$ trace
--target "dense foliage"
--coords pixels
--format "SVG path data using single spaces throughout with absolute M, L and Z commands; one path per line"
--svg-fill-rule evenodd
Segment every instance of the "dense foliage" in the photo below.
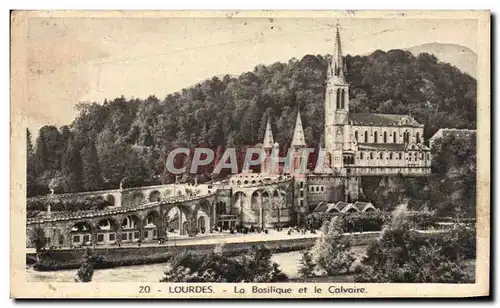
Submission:
M 40 227 L 35 227 L 30 235 L 30 240 L 33 244 L 35 248 L 37 253 L 41 252 L 49 242 L 48 239 L 45 234 L 44 229 Z
M 109 201 L 105 200 L 101 196 L 95 197 L 79 197 L 68 199 L 60 198 L 62 199 L 42 196 L 43 197 L 35 197 L 27 200 L 27 212 L 29 216 L 34 216 L 38 213 L 47 211 L 49 205 L 52 212 L 65 211 L 82 211 L 101 210 L 111 205 Z
M 440 212 L 449 216 L 458 217 L 476 217 L 476 188 L 477 166 L 476 139 L 476 134 L 473 134 L 467 138 L 463 136 L 450 136 L 436 141 L 431 149 L 433 157 L 433 176 L 431 179 L 430 199 L 434 207 Z
M 90 249 L 87 249 L 83 258 L 81 265 L 76 274 L 75 278 L 75 282 L 82 282 L 84 283 L 91 282 L 93 277 L 94 271 L 94 266 L 97 259 L 98 259 Z
M 371 211 L 369 212 L 345 213 L 328 213 L 314 212 L 308 215 L 306 219 L 306 224 L 308 229 L 319 229 L 323 224 L 329 222 L 334 217 L 339 217 L 343 220 L 342 231 L 346 233 L 376 231 L 381 231 L 383 227 L 391 218 L 391 212 L 375 211 Z M 439 219 L 434 212 L 422 210 L 424 211 L 412 211 L 408 213 L 409 222 L 414 229 L 426 230 L 435 227 Z
M 403 202 L 407 202 L 410 208 L 416 210 L 429 209 L 436 210 L 436 214 L 441 217 L 445 216 L 454 218 L 476 217 L 476 177 L 477 173 L 476 148 L 476 135 L 472 134 L 467 137 L 462 134 L 450 135 L 436 140 L 431 148 L 432 158 L 432 174 L 428 177 L 407 177 L 399 176 L 390 178 L 390 181 L 385 181 L 380 177 L 362 177 L 363 198 L 373 203 L 381 210 L 390 211 Z
M 347 274 L 355 260 L 354 254 L 351 251 L 351 243 L 343 234 L 342 228 L 344 224 L 342 217 L 333 217 L 331 221 L 324 224 L 322 228 L 322 233 L 318 238 L 312 249 L 313 261 L 330 276 Z
M 164 276 L 159 282 L 286 282 L 288 278 L 279 268 L 278 264 L 271 261 L 271 252 L 266 248 L 262 246 L 253 246 L 249 251 L 238 257 L 232 257 L 224 255 L 222 251 L 205 254 L 197 254 L 185 251 L 182 253 L 175 255 L 169 263 Z
M 340 217 L 343 223 L 342 226 L 342 232 L 346 232 L 350 233 L 355 232 L 376 231 L 380 231 L 385 221 L 390 216 L 386 212 L 378 211 L 374 211 L 372 212 L 348 213 L 331 213 L 313 212 L 306 217 L 307 228 L 316 230 L 321 228 L 326 223 L 335 217 Z
M 302 256 L 300 262 L 300 266 L 298 272 L 299 276 L 305 278 L 313 277 L 316 276 L 315 269 L 316 265 L 315 265 L 312 257 L 310 252 L 308 250 L 304 250 L 306 251 L 303 251 Z
M 68 192 L 95 189 L 117 188 L 122 181 L 126 187 L 173 181 L 175 176 L 164 171 L 165 156 L 172 148 L 183 145 L 193 147 L 199 145 L 211 147 L 219 153 L 225 147 L 254 145 L 262 141 L 267 117 L 272 117 L 273 132 L 282 149 L 288 146 L 292 136 L 296 113 L 300 107 L 307 145 L 317 148 L 323 142 L 324 96 L 328 57 L 307 55 L 300 60 L 292 59 L 287 63 L 256 66 L 254 70 L 235 77 L 212 78 L 161 99 L 151 96 L 144 100 L 119 98 L 101 103 L 82 103 L 78 105 L 78 115 L 71 125 L 58 128 L 49 125 L 41 128 L 34 148 L 28 132 L 28 196 L 47 194 L 49 186 L 57 192 Z M 415 57 L 411 53 L 399 50 L 392 50 L 388 52 L 377 51 L 368 56 L 346 56 L 350 85 L 350 110 L 354 112 L 409 113 L 426 126 L 424 134 L 427 139 L 441 127 L 476 128 L 476 80 L 447 64 L 438 62 L 434 56 L 425 53 Z M 202 180 L 209 180 L 210 165 L 201 170 Z M 190 159 L 180 157 L 179 164 L 188 163 Z M 181 180 L 190 180 L 186 174 Z
M 460 244 L 459 240 L 454 238 L 454 233 L 451 239 L 430 239 L 425 237 L 412 229 L 404 207 L 396 210 L 393 220 L 385 226 L 381 237 L 370 245 L 359 269 L 360 274 L 354 279 L 358 282 L 393 283 L 467 283 L 474 281 L 467 272 L 464 262 L 465 255 L 460 254 L 463 250 L 459 248 Z

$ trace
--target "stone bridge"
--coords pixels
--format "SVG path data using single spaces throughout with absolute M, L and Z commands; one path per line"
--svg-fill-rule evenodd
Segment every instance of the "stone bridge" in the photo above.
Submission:
M 145 242 L 165 238 L 169 224 L 173 217 L 168 216 L 172 209 L 177 209 L 174 213 L 177 217 L 176 221 L 182 235 L 193 235 L 199 232 L 208 232 L 215 223 L 215 205 L 217 197 L 215 192 L 209 194 L 193 196 L 179 196 L 167 198 L 162 200 L 129 207 L 113 208 L 97 211 L 53 213 L 32 219 L 28 219 L 27 224 L 28 239 L 37 226 L 43 227 L 46 236 L 50 242 L 50 246 L 62 246 L 66 247 L 115 243 L 119 245 L 124 242 Z
M 92 198 L 98 197 L 109 202 L 112 207 L 126 207 L 135 206 L 146 203 L 158 201 L 166 198 L 185 195 L 193 195 L 208 192 L 208 185 L 174 184 L 166 184 L 164 185 L 160 185 L 119 189 L 96 191 L 74 193 L 54 194 L 47 196 L 48 198 L 65 199 L 82 199 L 91 197 Z
M 138 242 L 149 242 L 167 238 L 170 232 L 177 230 L 180 235 L 194 236 L 198 233 L 208 232 L 216 228 L 220 230 L 233 228 L 237 225 L 265 228 L 278 224 L 292 222 L 294 209 L 291 178 L 281 178 L 265 182 L 259 181 L 244 183 L 225 182 L 199 185 L 174 184 L 119 190 L 114 190 L 62 195 L 53 195 L 59 198 L 77 198 L 83 196 L 113 196 L 116 203 L 104 210 L 92 211 L 49 212 L 27 220 L 27 246 L 33 247 L 31 235 L 37 226 L 42 227 L 49 242 L 48 246 L 61 247 L 69 247 L 105 245 Z

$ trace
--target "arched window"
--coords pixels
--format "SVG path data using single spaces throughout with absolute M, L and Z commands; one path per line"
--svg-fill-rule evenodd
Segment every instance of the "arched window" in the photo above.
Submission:
M 355 131 L 355 139 L 357 143 L 358 141 L 358 131 Z
M 387 143 L 387 133 L 388 132 L 384 131 L 383 136 L 383 142 L 386 143 Z
M 420 135 L 418 131 L 416 134 L 416 143 L 419 144 L 420 142 Z
M 373 159 L 373 152 L 370 152 L 370 159 Z
M 374 143 L 377 143 L 378 141 L 378 133 L 376 130 L 374 133 Z
M 343 94 L 344 102 L 347 102 L 348 100 L 348 91 L 346 90 Z M 343 109 L 344 109 L 346 108 L 343 102 Z
M 404 138 L 404 143 L 409 143 L 410 135 L 410 134 L 407 130 L 405 133 L 404 131 L 403 140 Z
M 361 159 L 363 159 L 363 152 L 360 152 L 359 157 Z
M 397 136 L 395 131 L 394 133 L 393 131 L 393 143 L 397 143 L 397 137 L 395 136 Z
M 339 109 L 341 108 L 340 103 L 340 89 L 337 89 L 336 96 L 336 108 Z
M 366 130 L 364 133 L 364 139 L 365 143 L 368 143 L 368 133 Z
M 393 160 L 391 159 L 393 159 L 393 154 L 391 151 L 389 154 L 389 159 Z
M 383 159 L 383 152 L 380 152 L 379 155 L 379 159 Z
M 400 152 L 399 153 L 399 159 L 401 160 L 403 155 L 402 154 L 404 153 Z
M 345 91 L 343 88 L 341 91 L 342 95 L 341 96 L 341 109 L 344 109 L 345 107 Z

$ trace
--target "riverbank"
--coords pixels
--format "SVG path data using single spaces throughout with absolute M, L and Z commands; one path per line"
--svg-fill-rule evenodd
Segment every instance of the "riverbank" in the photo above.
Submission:
M 94 268 L 98 269 L 168 262 L 171 256 L 185 250 L 197 253 L 208 253 L 214 250 L 218 245 L 223 245 L 225 254 L 232 255 L 237 255 L 248 249 L 253 245 L 262 245 L 266 247 L 273 253 L 280 253 L 308 249 L 313 246 L 319 234 L 304 234 L 286 235 L 269 233 L 269 234 L 218 238 L 196 239 L 162 245 L 156 244 L 144 245 L 140 247 L 136 246 L 123 247 L 98 247 L 93 250 L 98 260 Z M 85 249 L 63 249 L 42 252 L 39 256 L 40 261 L 33 265 L 33 269 L 40 271 L 52 271 L 78 268 L 85 253 Z M 357 233 L 345 234 L 352 241 L 355 246 L 365 245 L 376 239 L 380 232 Z M 27 260 L 36 260 L 36 253 L 27 253 Z
M 139 282 L 146 283 L 150 282 L 155 283 L 164 277 L 164 273 L 168 263 L 154 263 L 156 264 L 139 265 L 123 267 L 117 267 L 105 269 L 99 269 L 94 272 L 93 281 L 98 283 L 103 282 Z M 279 265 L 281 270 L 290 278 L 290 282 L 298 282 L 302 280 L 298 272 L 300 267 L 300 262 L 302 255 L 301 251 L 290 251 L 292 252 L 274 253 L 270 259 Z M 53 271 L 35 271 L 31 269 L 26 269 L 26 275 L 27 281 L 34 282 L 74 282 L 74 278 L 78 269 L 72 269 Z M 366 252 L 366 246 L 357 246 L 352 248 L 357 257 L 361 257 Z
M 272 232 L 268 234 L 232 235 L 228 236 L 191 238 L 163 244 L 145 244 L 141 246 L 103 247 L 98 247 L 93 250 L 98 260 L 95 265 L 95 269 L 105 269 L 117 267 L 161 263 L 168 262 L 171 257 L 185 250 L 202 254 L 212 252 L 218 246 L 223 245 L 223 253 L 231 256 L 237 255 L 251 248 L 252 245 L 263 245 L 273 253 L 280 253 L 303 250 L 311 248 L 320 234 L 303 233 L 297 233 L 289 235 L 283 232 Z M 79 249 L 63 249 L 42 252 L 39 256 L 39 262 L 31 263 L 34 270 L 41 271 L 53 271 L 78 268 L 87 250 L 79 247 Z M 379 236 L 380 231 L 353 233 L 344 234 L 351 242 L 353 246 L 364 246 L 375 240 Z M 441 235 L 447 231 L 420 231 L 428 236 Z M 33 261 L 37 259 L 36 253 L 30 252 L 25 255 L 29 266 L 29 260 Z

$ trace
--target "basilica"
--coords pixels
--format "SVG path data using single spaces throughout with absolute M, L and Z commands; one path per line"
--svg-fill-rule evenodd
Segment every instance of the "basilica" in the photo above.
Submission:
M 293 198 L 296 207 L 302 213 L 306 213 L 322 202 L 336 203 L 340 201 L 354 202 L 359 199 L 362 193 L 361 182 L 364 177 L 379 177 L 388 181 L 391 176 L 424 176 L 430 173 L 431 158 L 429 149 L 424 143 L 424 126 L 409 115 L 389 114 L 353 113 L 349 111 L 349 84 L 346 77 L 347 69 L 343 59 L 340 34 L 337 28 L 333 55 L 329 64 L 327 74 L 327 84 L 324 105 L 325 118 L 324 129 L 324 166 L 319 173 L 316 169 L 298 174 L 288 174 L 294 178 Z M 300 113 L 298 111 L 291 146 L 297 152 L 306 146 Z M 268 122 L 262 145 L 264 153 L 268 156 L 273 148 L 280 147 L 274 141 L 270 123 Z M 272 173 L 265 158 L 261 173 Z

